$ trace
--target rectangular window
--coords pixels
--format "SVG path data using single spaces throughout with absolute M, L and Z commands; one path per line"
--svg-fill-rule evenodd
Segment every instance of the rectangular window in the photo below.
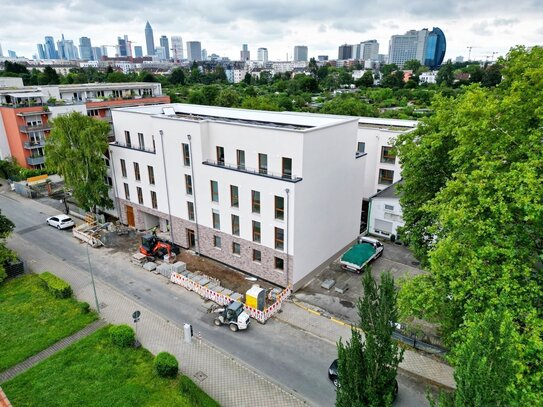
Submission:
M 252 238 L 253 242 L 260 243 L 261 241 L 261 223 L 257 221 L 252 221 Z
M 143 204 L 143 193 L 141 188 L 139 187 L 137 187 L 137 191 L 138 201 L 139 204 Z
M 393 147 L 385 146 L 382 147 L 381 158 L 381 163 L 387 163 L 394 164 L 396 159 L 396 157 L 393 151 Z
M 231 215 L 232 229 L 232 235 L 237 236 L 241 235 L 240 234 L 240 220 L 238 215 Z
M 211 192 L 211 196 L 212 202 L 219 202 L 219 197 L 218 182 L 216 181 L 210 181 Z
M 262 259 L 261 251 L 259 250 L 253 249 L 253 260 L 254 262 L 261 263 L 261 257 Z
M 239 191 L 237 186 L 232 185 L 230 186 L 231 200 L 231 206 L 237 208 L 239 207 Z
M 221 237 L 216 235 L 214 235 L 213 238 L 213 243 L 214 247 L 219 248 L 221 248 Z
M 379 178 L 378 183 L 381 184 L 386 185 L 390 185 L 393 183 L 394 171 L 390 170 L 380 169 L 379 172 Z
M 149 182 L 152 186 L 153 185 L 155 184 L 154 169 L 152 166 L 148 166 L 148 170 Z
M 267 154 L 259 153 L 258 156 L 258 165 L 259 173 L 263 174 L 267 174 L 268 166 Z
M 154 135 L 152 135 L 152 142 L 153 148 L 153 152 L 156 152 L 156 148 Z
M 278 257 L 274 257 L 274 266 L 276 270 L 284 270 L 284 261 L 283 259 Z
M 189 145 L 184 143 L 182 145 L 183 162 L 185 166 L 190 166 L 190 154 Z
M 232 245 L 232 253 L 236 255 L 240 255 L 241 249 L 241 247 L 239 243 L 233 242 Z
M 219 165 L 223 165 L 225 164 L 224 149 L 223 147 L 219 146 L 217 146 L 216 149 L 217 162 Z
M 189 175 L 185 174 L 185 183 L 186 193 L 187 195 L 191 195 L 193 194 L 192 179 L 191 175 Z
M 190 201 L 187 201 L 187 208 L 188 216 L 188 220 L 193 221 L 195 220 L 194 207 L 194 203 Z
M 157 209 L 158 207 L 157 200 L 157 196 L 155 191 L 151 191 L 151 198 L 152 208 Z
M 392 205 L 385 204 L 384 207 L 385 210 L 393 211 L 394 210 L 394 206 Z
M 279 196 L 275 196 L 275 219 L 283 220 L 284 218 L 284 198 Z
M 144 137 L 143 133 L 138 133 L 138 140 L 140 149 L 144 149 L 145 148 Z
M 120 160 L 121 168 L 122 177 L 126 178 L 127 176 L 126 163 L 124 159 L 122 159 Z
M 284 250 L 284 230 L 281 228 L 279 228 L 275 227 L 275 249 L 280 250 Z
M 213 210 L 212 212 L 213 228 L 219 230 L 220 230 L 220 215 L 218 211 Z
M 237 164 L 238 169 L 245 169 L 245 151 L 243 150 L 236 150 L 236 154 Z
M 283 157 L 282 160 L 282 177 L 284 178 L 291 179 L 292 177 L 292 160 L 291 158 Z
M 131 141 L 130 132 L 128 131 L 123 132 L 125 133 L 125 142 L 127 147 L 131 147 Z
M 139 163 L 135 162 L 134 163 L 134 172 L 136 181 L 141 181 L 140 171 L 139 167 Z
M 125 195 L 125 199 L 129 201 L 130 200 L 129 185 L 126 183 L 124 183 L 124 189 Z
M 252 212 L 255 213 L 260 213 L 260 192 L 258 191 L 251 191 L 252 203 Z
M 357 145 L 357 152 L 362 153 L 366 152 L 365 151 L 365 142 L 358 142 Z

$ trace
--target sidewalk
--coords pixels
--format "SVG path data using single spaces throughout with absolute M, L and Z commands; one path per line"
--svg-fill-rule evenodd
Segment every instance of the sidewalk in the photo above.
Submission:
M 282 312 L 275 315 L 278 319 L 293 326 L 297 327 L 309 333 L 329 341 L 336 344 L 341 337 L 343 341 L 350 339 L 351 335 L 351 329 L 349 324 L 333 318 L 326 318 L 310 307 L 297 301 L 287 301 L 283 303 Z M 431 358 L 410 350 L 405 350 L 403 360 L 399 366 L 399 370 L 405 374 L 427 383 L 446 389 L 455 389 L 455 384 L 453 376 L 453 368 L 448 365 L 439 362 Z
M 145 315 L 145 323 L 138 326 L 138 338 L 144 347 L 154 354 L 164 351 L 170 352 L 178 359 L 181 372 L 189 377 L 222 406 L 272 405 L 278 407 L 303 406 L 309 404 L 287 391 L 269 379 L 255 372 L 249 367 L 202 340 L 194 338 L 191 344 L 184 343 L 182 330 L 100 281 L 96 281 L 96 287 L 100 293 L 101 317 L 109 323 L 134 325 L 130 316 L 135 309 L 141 310 Z M 14 233 L 8 240 L 8 247 L 15 250 L 31 271 L 40 273 L 48 270 L 70 283 L 75 295 L 79 300 L 94 304 L 94 298 L 88 272 L 73 267 L 39 248 L 34 247 L 31 254 L 26 250 L 28 245 L 24 239 Z

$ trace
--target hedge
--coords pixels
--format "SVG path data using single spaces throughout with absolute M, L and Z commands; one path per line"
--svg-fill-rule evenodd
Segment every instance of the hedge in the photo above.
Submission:
M 178 369 L 178 362 L 176 358 L 171 354 L 167 352 L 160 352 L 155 358 L 154 362 L 154 366 L 157 373 L 160 377 L 173 378 L 177 377 Z
M 61 279 L 49 272 L 45 272 L 41 274 L 40 273 L 40 277 L 44 282 L 47 288 L 55 297 L 60 298 L 69 298 L 72 294 L 72 290 L 70 285 L 65 281 Z
M 124 324 L 122 325 L 118 325 L 110 327 L 109 331 L 112 342 L 116 345 L 122 347 L 129 347 L 134 345 L 135 339 L 135 331 L 129 326 Z

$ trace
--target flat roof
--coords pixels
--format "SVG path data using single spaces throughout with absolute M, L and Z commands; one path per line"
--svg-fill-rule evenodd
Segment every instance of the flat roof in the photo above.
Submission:
M 12 97 L 19 98 L 29 98 L 44 97 L 45 95 L 41 92 L 7 92 L 6 94 Z
M 399 130 L 404 129 L 408 129 L 417 127 L 418 121 L 414 120 L 396 119 L 378 118 L 370 117 L 360 117 L 358 122 L 360 127 L 374 127 L 381 128 L 385 127 Z

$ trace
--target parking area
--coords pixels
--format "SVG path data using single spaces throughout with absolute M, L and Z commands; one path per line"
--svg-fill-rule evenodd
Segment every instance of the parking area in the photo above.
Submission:
M 338 258 L 311 281 L 307 286 L 295 293 L 294 297 L 321 310 L 322 312 L 349 322 L 356 323 L 358 319 L 356 304 L 362 293 L 362 274 L 353 273 L 342 269 Z M 396 281 L 405 278 L 413 277 L 424 272 L 420 268 L 420 264 L 413 256 L 407 247 L 383 240 L 384 250 L 382 256 L 371 263 L 371 271 L 379 282 L 382 272 L 390 272 Z M 335 281 L 334 286 L 329 289 L 320 287 L 323 282 L 330 279 Z

